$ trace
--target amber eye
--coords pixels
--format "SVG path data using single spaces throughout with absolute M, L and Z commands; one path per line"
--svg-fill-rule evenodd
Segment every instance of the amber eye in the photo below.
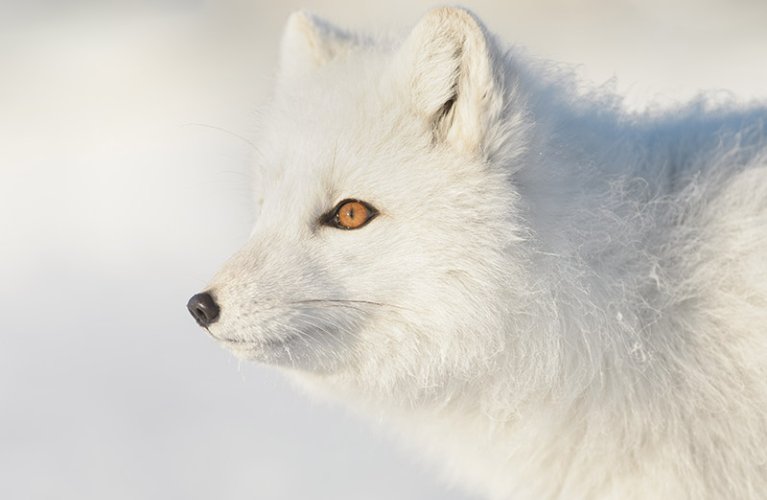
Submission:
M 378 214 L 377 210 L 366 202 L 352 199 L 348 199 L 341 202 L 332 210 L 322 217 L 322 223 L 341 229 L 349 230 L 361 228 L 371 220 Z

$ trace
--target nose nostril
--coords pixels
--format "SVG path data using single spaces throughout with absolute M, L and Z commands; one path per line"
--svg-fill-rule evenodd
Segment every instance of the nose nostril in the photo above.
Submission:
M 188 302 L 187 307 L 189 311 L 200 326 L 206 327 L 215 322 L 218 318 L 220 312 L 220 308 L 208 291 L 194 295 Z

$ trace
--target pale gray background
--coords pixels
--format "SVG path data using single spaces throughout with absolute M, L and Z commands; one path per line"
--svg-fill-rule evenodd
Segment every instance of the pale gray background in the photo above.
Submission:
M 309 402 L 270 368 L 240 364 L 201 333 L 184 308 L 187 297 L 201 289 L 220 263 L 246 239 L 249 230 L 248 145 L 234 135 L 251 136 L 254 112 L 267 94 L 276 61 L 278 37 L 289 11 L 304 7 L 350 28 L 374 30 L 411 26 L 431 3 L 399 0 L 369 3 L 338 0 L 272 3 L 240 0 L 210 1 L 0 0 L 0 403 L 0 497 L 4 499 L 467 499 L 442 487 L 432 474 L 366 422 L 336 407 Z M 527 46 L 532 53 L 580 65 L 582 76 L 600 84 L 617 75 L 617 87 L 634 109 L 694 95 L 699 88 L 729 88 L 742 98 L 767 97 L 767 2 L 759 0 L 609 1 L 530 0 L 514 2 L 464 1 L 508 41 Z

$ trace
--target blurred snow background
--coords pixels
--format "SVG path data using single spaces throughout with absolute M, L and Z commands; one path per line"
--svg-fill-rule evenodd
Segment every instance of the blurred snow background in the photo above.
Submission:
M 251 136 L 255 110 L 269 92 L 282 24 L 291 11 L 305 7 L 345 27 L 372 31 L 411 26 L 431 3 L 401 0 L 373 3 L 332 0 L 269 2 L 254 0 L 0 0 L 0 417 L 0 499 L 364 499 L 468 499 L 459 492 L 446 490 L 432 474 L 370 425 L 339 408 L 311 402 L 292 389 L 273 369 L 239 364 L 201 333 L 184 308 L 188 296 L 201 290 L 218 265 L 246 239 L 249 229 L 248 144 L 236 136 Z M 499 2 L 465 0 L 505 40 L 527 46 L 533 54 L 579 65 L 582 76 L 599 84 L 617 76 L 617 87 L 632 108 L 694 96 L 699 89 L 728 89 L 741 99 L 767 98 L 767 3 L 760 0 L 586 0 L 535 0 Z

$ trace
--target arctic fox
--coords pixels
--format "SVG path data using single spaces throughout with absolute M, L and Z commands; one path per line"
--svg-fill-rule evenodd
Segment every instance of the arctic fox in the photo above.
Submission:
M 285 30 L 276 89 L 266 110 L 258 143 L 258 217 L 249 243 L 226 263 L 206 291 L 191 298 L 188 309 L 216 340 L 240 357 L 279 366 L 307 387 L 353 402 L 365 411 L 384 416 L 411 446 L 443 461 L 448 479 L 492 499 L 704 499 L 767 498 L 767 136 L 767 109 L 695 103 L 663 113 L 629 114 L 614 96 L 585 92 L 558 67 L 503 48 L 474 15 L 458 7 L 430 10 L 404 40 L 378 40 L 348 33 L 305 13 L 292 14 Z

